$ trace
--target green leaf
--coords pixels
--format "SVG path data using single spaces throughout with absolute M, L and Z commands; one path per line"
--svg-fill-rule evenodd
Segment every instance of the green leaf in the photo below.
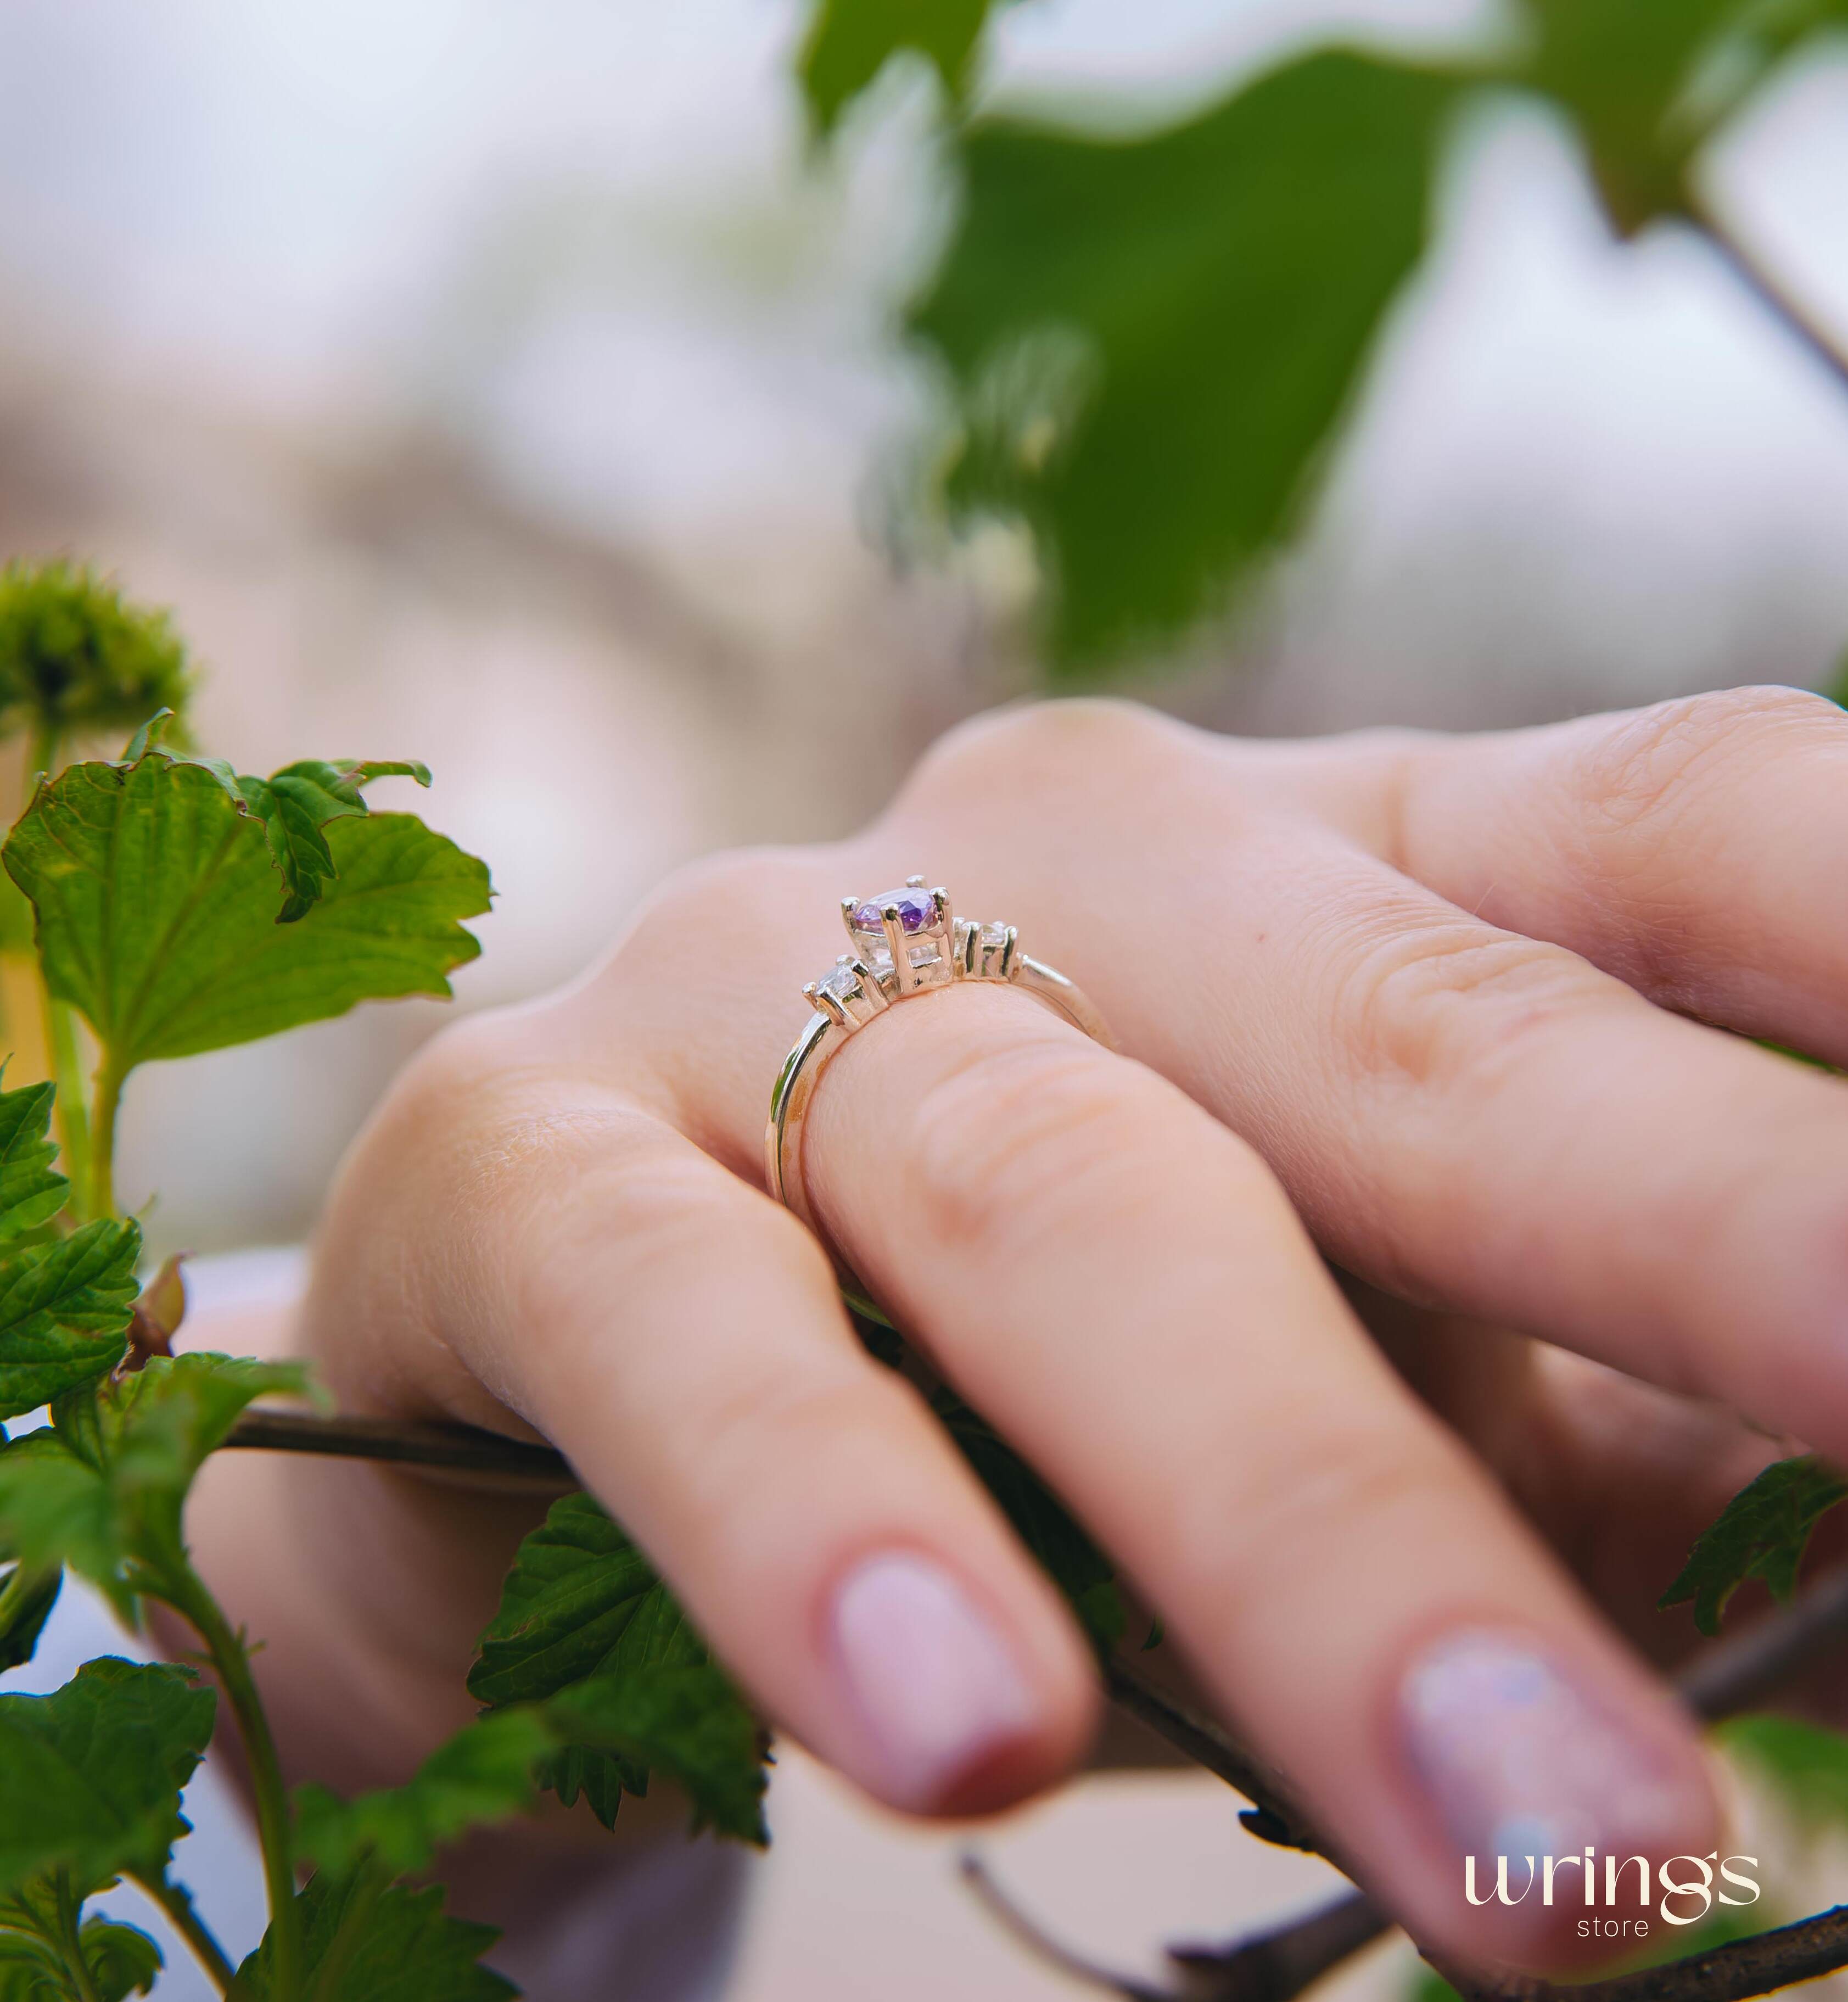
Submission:
M 1055 668 L 1071 671 L 1178 632 L 1222 602 L 1234 574 L 1271 548 L 1292 525 L 1312 467 L 1348 405 L 1386 310 L 1425 246 L 1435 138 L 1454 90 L 1449 78 L 1358 54 L 1325 51 L 1276 69 L 1189 122 L 1141 138 L 1106 137 L 995 117 L 968 127 L 961 150 L 967 187 L 961 227 L 909 323 L 944 363 L 964 426 L 945 494 L 954 515 L 1016 514 L 1030 526 L 1055 598 L 1048 637 Z
M 931 1406 L 975 1473 L 1002 1509 L 1019 1537 L 1069 1602 L 1100 1654 L 1107 1654 L 1124 1631 L 1128 1619 L 1109 1561 L 1041 1478 L 991 1426 L 952 1392 L 942 1389 L 933 1396 Z
M 30 729 L 40 741 L 131 727 L 159 708 L 183 709 L 194 684 L 185 650 L 166 613 L 126 602 L 115 586 L 89 569 L 56 560 L 42 564 L 14 563 L 0 574 L 0 730 Z
M 797 72 L 813 128 L 822 138 L 832 133 L 846 106 L 873 82 L 891 58 L 905 51 L 922 57 L 934 69 L 949 99 L 959 102 L 964 91 L 975 51 L 992 8 L 992 0 L 819 0 L 798 58 Z
M 762 1805 L 765 1785 L 762 1732 L 724 1672 L 710 1663 L 699 1666 L 657 1665 L 620 1669 L 570 1685 L 546 1705 L 545 1714 L 568 1745 L 611 1757 L 623 1775 L 639 1772 L 640 1784 L 622 1781 L 632 1792 L 643 1793 L 650 1770 L 669 1774 L 682 1788 L 693 1805 L 692 1832 L 710 1826 L 734 1839 L 762 1846 L 769 1841 Z
M 109 1386 L 101 1402 L 101 1418 L 108 1477 L 121 1545 L 127 1554 L 156 1571 L 171 1568 L 184 1554 L 182 1516 L 184 1502 L 197 1472 L 251 1402 L 267 1395 L 305 1396 L 309 1389 L 305 1366 L 295 1362 L 273 1363 L 198 1351 L 174 1357 L 152 1358 L 140 1372 Z
M 47 1081 L 10 1091 L 0 1090 L 0 1241 L 15 1238 L 50 1221 L 63 1208 L 68 1188 L 68 1181 L 53 1167 L 58 1149 L 48 1135 L 56 1087 Z
M 62 1428 L 33 1432 L 0 1448 L 0 1547 L 37 1571 L 65 1564 L 105 1590 L 124 1617 L 132 1620 L 143 1572 L 170 1575 L 184 1552 L 182 1517 L 184 1500 L 199 1467 L 251 1400 L 267 1394 L 301 1395 L 307 1386 L 302 1367 L 197 1352 L 150 1360 L 140 1372 L 105 1385 L 96 1401 L 92 1427 L 75 1438 Z
M 179 1798 L 211 1737 L 216 1697 L 187 1669 L 106 1658 L 86 1664 L 72 1680 L 48 1697 L 0 1696 L 0 1892 L 11 1892 L 54 1869 L 68 1871 L 80 1897 L 126 1873 L 153 1879 L 164 1875 L 173 1844 L 185 1830 Z
M 134 1927 L 97 1917 L 85 1920 L 79 1932 L 79 1943 L 98 2002 L 123 2002 L 130 1994 L 150 1993 L 163 1964 L 160 1948 L 151 1937 Z M 55 1948 L 44 1937 L 0 1930 L 0 2002 L 74 2002 L 74 1993 Z M 5 1913 L 0 1911 L 0 1927 L 5 1924 Z
M 1658 218 L 1688 214 L 1688 166 L 1700 148 L 1738 111 L 1790 52 L 1819 31 L 1848 26 L 1848 6 L 1837 0 L 1529 0 L 1535 39 L 1522 77 L 1567 110 L 1583 137 L 1594 178 L 1616 228 L 1629 236 Z
M 605 1826 L 613 1826 L 622 1793 L 644 1794 L 651 1766 L 685 1783 L 699 1815 L 738 1820 L 730 1805 L 747 1788 L 762 1791 L 761 1741 L 748 1708 L 721 1672 L 693 1688 L 693 1700 L 710 1705 L 715 1719 L 709 1736 L 695 1738 L 675 1691 L 637 1695 L 633 1710 L 622 1709 L 625 1692 L 645 1673 L 706 1669 L 711 1660 L 705 1645 L 645 1557 L 591 1496 L 580 1493 L 563 1498 L 550 1508 L 546 1523 L 525 1539 L 504 1587 L 500 1612 L 483 1634 L 467 1686 L 490 1707 L 549 1700 L 594 1681 L 585 1712 L 622 1724 L 564 1748 L 540 1763 L 538 1777 L 569 1806 L 582 1794 Z M 722 1775 L 711 1763 L 720 1746 L 730 1747 L 737 1770 Z
M 305 1948 L 308 1990 L 319 2002 L 502 2002 L 518 1994 L 512 1984 L 478 1963 L 500 1936 L 493 1928 L 446 1917 L 440 1888 L 413 1891 L 396 1885 L 379 1892 L 362 1875 L 345 1879 L 318 1875 L 299 1895 Z M 230 1993 L 234 2002 L 268 2002 L 271 1993 L 269 1939 L 241 1965 Z M 334 1982 L 325 1989 L 317 1984 L 320 1970 L 350 1913 L 357 1935 Z
M 104 1589 L 124 1619 L 134 1619 L 133 1596 L 123 1577 L 124 1557 L 108 1482 L 96 1469 L 77 1456 L 57 1432 L 42 1428 L 0 1447 L 0 1545 L 30 1572 L 53 1572 L 66 1565 Z
M 1658 217 L 1682 212 L 1682 175 L 1690 153 L 1704 135 L 1695 122 L 1674 116 L 1695 80 L 1698 58 L 1722 26 L 1745 12 L 1738 0 L 1534 0 L 1530 9 L 1538 33 L 1528 80 L 1570 110 L 1584 137 L 1594 175 L 1615 224 L 1627 235 Z
M 94 1917 L 84 1921 L 79 1936 L 82 1951 L 99 1993 L 99 2002 L 121 2002 L 131 1993 L 149 1993 L 164 1963 L 159 1944 L 145 1931 L 125 1924 Z
M 0 1674 L 31 1661 L 39 1639 L 61 1592 L 62 1569 L 35 1573 L 24 1566 L 15 1566 L 0 1584 Z
M 1848 1481 L 1817 1457 L 1801 1456 L 1773 1463 L 1731 1501 L 1716 1521 L 1697 1539 L 1682 1569 L 1658 1602 L 1659 1610 L 1693 1601 L 1696 1625 L 1704 1634 L 1717 1634 L 1721 1615 L 1733 1592 L 1749 1578 L 1763 1578 L 1777 1598 L 1787 1601 L 1794 1592 L 1797 1571 L 1813 1529 L 1821 1516 L 1848 1497 Z
M 96 761 L 73 766 L 39 790 L 5 843 L 5 867 L 33 905 L 44 975 L 53 993 L 85 1015 L 118 1077 L 142 1062 L 185 1056 L 245 1041 L 341 1013 L 363 999 L 450 993 L 448 972 L 479 954 L 479 943 L 459 923 L 488 909 L 490 891 L 486 867 L 409 814 L 342 818 L 323 830 L 336 874 L 299 923 L 275 923 L 274 869 L 264 825 L 222 773 L 198 762 L 176 760 L 157 748 L 128 766 Z
M 33 1247 L 0 1264 L 0 1419 L 22 1414 L 107 1374 L 121 1360 L 137 1287 L 134 1269 L 141 1245 L 139 1228 L 133 1222 L 100 1219 L 64 1238 Z
M 470 1724 L 431 1756 L 406 1786 L 369 1793 L 347 1803 L 319 1786 L 304 1786 L 295 1793 L 297 1853 L 334 1876 L 345 1876 L 370 1857 L 396 1875 L 418 1873 L 427 1868 L 439 1850 L 475 1827 L 507 1820 L 529 1809 L 535 1798 L 534 1767 L 558 1746 L 557 1735 L 539 1711 L 518 1707 L 490 1714 Z
M 237 783 L 244 801 L 263 822 L 270 853 L 287 888 L 278 923 L 296 923 L 320 899 L 326 883 L 337 874 L 332 850 L 323 828 L 334 820 L 368 813 L 360 789 L 375 777 L 408 775 L 427 789 L 431 781 L 427 766 L 404 761 L 336 764 L 309 759 L 290 765 L 264 780 L 243 776 Z

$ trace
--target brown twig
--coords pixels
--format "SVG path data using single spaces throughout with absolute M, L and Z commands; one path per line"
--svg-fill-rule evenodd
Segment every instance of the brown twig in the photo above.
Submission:
M 1834 1972 L 1848 1963 L 1848 1906 L 1838 1906 L 1792 1924 L 1630 1974 L 1574 1986 L 1557 1985 L 1525 1976 L 1474 1976 L 1424 1956 L 1469 2002 L 1741 2002 Z
M 415 1423 L 357 1417 L 326 1417 L 260 1406 L 246 1411 L 225 1442 L 225 1446 L 365 1459 L 404 1465 L 566 1481 L 575 1479 L 564 1457 L 550 1447 L 467 1426 Z
M 1039 1926 L 1001 1889 L 982 1860 L 971 1852 L 959 1858 L 959 1870 L 964 1881 L 996 1922 L 1034 1955 L 1079 1981 L 1138 2002 L 1173 2002 L 1169 1992 L 1129 1976 L 1090 1962 L 1069 1949 Z
M 1689 218 L 1739 281 L 1836 380 L 1839 389 L 1848 389 L 1848 350 L 1827 326 L 1792 294 L 1749 246 L 1734 236 L 1708 205 L 1690 190 L 1685 195 Z
M 1226 1948 L 1170 1947 L 1169 1954 L 1184 1977 L 1187 2002 L 1290 2002 L 1316 1982 L 1381 1937 L 1394 1923 L 1363 1894 L 1346 1894 L 1281 1926 L 1241 1938 Z
M 1438 1966 L 1470 2002 L 1739 2002 L 1848 1965 L 1848 1906 L 1687 1958 L 1601 1983 L 1567 1988 L 1525 1976 L 1484 1978 Z M 258 1407 L 243 1414 L 226 1443 L 231 1446 L 326 1454 L 555 1482 L 574 1479 L 567 1462 L 553 1449 L 472 1428 L 316 1415 Z M 1358 1892 L 1310 1914 L 1215 1952 L 1193 1949 L 1176 1958 L 1191 1983 L 1188 2002 L 1286 2002 L 1386 1930 L 1393 1921 Z M 1676 1685 L 1696 1714 L 1710 1721 L 1753 1707 L 1848 1636 L 1848 1566 L 1814 1585 L 1794 1603 L 1702 1654 Z M 1176 1704 L 1135 1669 L 1113 1659 L 1104 1668 L 1108 1693 L 1117 1704 L 1254 1803 L 1254 1833 L 1338 1859 L 1292 1796 L 1286 1782 L 1217 1725 Z M 964 1872 L 1003 1924 L 1070 1972 L 1135 1997 L 1172 2002 L 1166 1993 L 1095 1968 L 1067 1954 L 1006 1901 L 973 1858 Z
M 1525 1976 L 1486 1979 L 1431 1961 L 1470 2002 L 1737 2002 L 1848 1964 L 1848 1924 L 1839 1909 L 1723 1948 L 1589 1986 L 1560 1986 Z M 1714 1722 L 1760 1703 L 1848 1635 L 1848 1565 L 1811 1585 L 1796 1601 L 1703 1652 L 1675 1680 L 1679 1692 L 1697 1716 Z M 1194 1979 L 1188 2002 L 1288 2002 L 1394 1923 L 1365 1892 L 1355 1892 L 1310 1914 L 1218 1951 L 1176 1955 Z M 1254 1803 L 1259 1818 L 1254 1833 L 1330 1855 L 1282 1779 L 1216 1725 L 1176 1703 L 1132 1668 L 1113 1660 L 1105 1669 L 1110 1693 L 1119 1705 Z
M 1113 1703 L 1254 1803 L 1257 1817 L 1243 1817 L 1252 1832 L 1274 1843 L 1327 1855 L 1330 1850 L 1292 1796 L 1284 1778 L 1236 1741 L 1222 1727 L 1175 1702 L 1138 1669 L 1114 1657 L 1103 1666 L 1106 1690 Z

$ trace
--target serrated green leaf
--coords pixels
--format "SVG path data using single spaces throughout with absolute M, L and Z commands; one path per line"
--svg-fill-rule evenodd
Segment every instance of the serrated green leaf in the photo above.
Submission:
M 944 363 L 964 426 L 945 493 L 956 516 L 1016 515 L 1031 527 L 1055 598 L 1047 637 L 1055 671 L 1080 669 L 1180 631 L 1223 599 L 1235 573 L 1273 547 L 1292 524 L 1311 468 L 1350 402 L 1385 313 L 1425 246 L 1434 145 L 1455 89 L 1450 78 L 1359 54 L 1324 51 L 1273 71 L 1187 123 L 1140 138 L 1097 136 L 1005 118 L 978 120 L 963 137 L 965 197 L 960 227 L 909 324 Z
M 474 1828 L 505 1821 L 529 1809 L 535 1797 L 533 1768 L 559 1742 L 555 1731 L 536 1710 L 515 1707 L 476 1719 L 433 1753 L 406 1786 L 369 1793 L 346 1803 L 319 1786 L 304 1786 L 295 1794 L 298 1854 L 336 1877 L 345 1877 L 370 1857 L 396 1876 L 418 1873 L 427 1868 L 439 1850 Z
M 30 1571 L 43 1575 L 67 1566 L 105 1589 L 124 1617 L 133 1619 L 132 1597 L 122 1577 L 124 1559 L 108 1482 L 96 1468 L 75 1456 L 55 1431 L 41 1428 L 0 1447 L 0 1546 Z
M 1716 1743 L 1770 1786 L 1802 1829 L 1811 1833 L 1848 1825 L 1848 1737 L 1840 1732 L 1782 1716 L 1754 1715 L 1726 1720 L 1713 1733 Z
M 284 767 L 267 780 L 244 776 L 237 783 L 245 801 L 263 822 L 271 856 L 286 887 L 278 923 L 298 922 L 320 899 L 327 883 L 338 874 L 324 828 L 336 819 L 368 814 L 361 788 L 375 777 L 407 775 L 427 788 L 431 782 L 427 768 L 418 763 L 389 761 L 339 763 L 306 759 Z
M 135 1927 L 97 1917 L 84 1921 L 78 1937 L 96 2002 L 124 2002 L 129 1995 L 149 1993 L 163 1963 L 159 1948 L 153 1939 Z M 56 1947 L 44 1936 L 0 1929 L 0 2002 L 79 2002 Z M 0 1927 L 4 1929 L 7 1913 L 0 1907 Z
M 80 1932 L 80 1944 L 100 2002 L 123 2002 L 131 1993 L 149 1994 L 164 1963 L 159 1944 L 148 1934 L 127 1924 L 96 1917 L 85 1920 Z
M 598 1753 L 614 1760 L 624 1775 L 635 1770 L 642 1781 L 627 1790 L 643 1793 L 650 1770 L 668 1774 L 682 1788 L 693 1805 L 692 1832 L 710 1826 L 728 1837 L 761 1846 L 769 1840 L 762 1811 L 765 1779 L 762 1730 L 722 1670 L 710 1663 L 699 1666 L 661 1665 L 620 1668 L 570 1685 L 544 1706 L 546 1718 L 579 1753 Z
M 131 766 L 92 761 L 73 766 L 39 790 L 5 844 L 6 870 L 33 904 L 44 975 L 53 993 L 85 1014 L 119 1076 L 143 1062 L 197 1055 L 342 1013 L 361 1000 L 451 992 L 447 975 L 480 950 L 459 921 L 487 911 L 490 893 L 486 867 L 411 815 L 390 814 L 339 820 L 324 831 L 336 874 L 299 923 L 277 924 L 274 869 L 263 824 L 219 771 L 152 749 Z
M 813 128 L 821 138 L 832 134 L 847 105 L 873 82 L 891 58 L 907 51 L 929 62 L 952 102 L 961 99 L 993 0 L 819 0 L 798 57 L 797 72 Z
M 13 1239 L 50 1221 L 64 1206 L 68 1188 L 68 1181 L 53 1167 L 58 1149 L 48 1135 L 56 1087 L 47 1081 L 0 1093 L 0 1241 Z
M 445 1917 L 440 1888 L 412 1891 L 398 1885 L 378 1892 L 364 1876 L 337 1879 L 325 1873 L 315 1878 L 298 1897 L 303 1922 L 308 1990 L 319 2002 L 502 2002 L 518 1994 L 512 1984 L 478 1963 L 500 1936 L 493 1928 Z M 230 1992 L 232 2002 L 268 2002 L 271 1993 L 269 1940 L 241 1965 Z M 319 1985 L 319 1975 L 349 1913 L 357 1905 L 357 1937 L 336 1979 L 328 1987 Z
M 62 1583 L 61 1568 L 38 1573 L 17 1564 L 0 1580 L 0 1673 L 23 1665 L 32 1660 L 39 1639 L 59 1597 Z
M 182 1519 L 184 1501 L 197 1472 L 249 1404 L 264 1395 L 305 1396 L 310 1387 L 305 1365 L 198 1352 L 152 1359 L 137 1373 L 109 1386 L 99 1404 L 108 1478 L 122 1547 L 139 1562 L 156 1569 L 176 1563 L 184 1550 Z
M 106 1385 L 96 1399 L 92 1428 L 76 1441 L 60 1428 L 35 1432 L 0 1448 L 0 1547 L 37 1571 L 65 1564 L 105 1590 L 124 1618 L 133 1620 L 141 1571 L 169 1575 L 184 1551 L 182 1519 L 185 1498 L 199 1467 L 249 1403 L 262 1395 L 303 1393 L 307 1381 L 301 1366 L 198 1352 L 151 1360 L 140 1372 Z
M 704 1669 L 711 1664 L 708 1650 L 647 1560 L 591 1496 L 577 1493 L 554 1504 L 544 1525 L 525 1539 L 505 1583 L 498 1615 L 483 1634 L 468 1689 L 490 1707 L 549 1700 L 595 1681 L 599 1714 L 616 1714 L 623 1690 L 647 1674 Z M 721 1671 L 695 1691 L 720 1720 L 697 1740 L 697 1763 L 683 1770 L 675 1761 L 694 1747 L 689 1725 L 668 1692 L 654 1739 L 660 1770 L 687 1785 L 699 1815 L 718 1802 L 730 1822 L 737 1821 L 729 1805 L 762 1781 L 761 1739 L 748 1711 Z M 571 1743 L 540 1763 L 538 1777 L 569 1806 L 582 1794 L 603 1825 L 612 1827 L 622 1793 L 644 1794 L 654 1758 L 640 1750 L 612 1749 L 605 1739 L 622 1735 L 601 1732 L 593 1742 Z M 724 1746 L 740 1756 L 736 1771 L 721 1774 L 713 1765 Z
M 1721 1614 L 1735 1591 L 1750 1578 L 1763 1578 L 1779 1599 L 1789 1599 L 1795 1589 L 1798 1568 L 1817 1521 L 1848 1496 L 1848 1482 L 1821 1460 L 1806 1455 L 1772 1464 L 1731 1501 L 1718 1518 L 1696 1540 L 1682 1569 L 1658 1602 L 1659 1610 L 1692 1601 L 1699 1630 L 1710 1636 L 1717 1634 Z
M 164 1874 L 173 1844 L 185 1830 L 179 1798 L 211 1737 L 216 1697 L 187 1669 L 105 1658 L 86 1664 L 72 1680 L 47 1697 L 0 1696 L 0 1892 L 12 1892 L 53 1870 L 67 1871 L 79 1897 L 126 1873 L 155 1879 Z
M 931 1406 L 974 1471 L 1001 1507 L 1020 1540 L 1067 1599 L 1099 1652 L 1107 1655 L 1125 1630 L 1127 1617 L 1110 1563 L 1073 1517 L 1020 1455 L 954 1393 L 943 1389 L 933 1396 Z
M 19 1415 L 104 1376 L 121 1360 L 137 1287 L 134 1268 L 141 1244 L 138 1227 L 133 1222 L 100 1219 L 66 1237 L 30 1248 L 0 1264 L 0 1418 Z

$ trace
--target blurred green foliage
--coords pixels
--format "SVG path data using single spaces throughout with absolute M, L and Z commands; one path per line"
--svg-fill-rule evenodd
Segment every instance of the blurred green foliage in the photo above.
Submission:
M 1848 26 L 1848 0 L 1529 0 L 1521 32 L 1481 57 L 1436 66 L 1377 52 L 1314 51 L 1244 81 L 1183 121 L 1126 134 L 1121 108 L 1097 102 L 1062 125 L 982 107 L 976 91 L 982 36 L 999 0 L 821 0 L 798 65 L 816 136 L 824 139 L 893 58 L 923 58 L 941 80 L 945 138 L 961 180 L 961 209 L 938 269 L 909 309 L 908 329 L 939 364 L 956 426 L 935 496 L 954 525 L 1001 514 L 1030 529 L 1044 581 L 1044 650 L 1055 678 L 1089 675 L 1163 647 L 1227 602 L 1243 576 L 1293 532 L 1358 392 L 1386 317 L 1422 260 L 1432 184 L 1458 97 L 1486 87 L 1539 95 L 1576 131 L 1614 232 L 1626 237 L 1664 218 L 1711 228 L 1694 192 L 1698 155 L 1793 51 L 1826 28 Z
M 194 681 L 185 647 L 165 611 L 128 605 L 113 583 L 84 566 L 55 560 L 37 565 L 15 561 L 0 574 L 0 736 L 19 732 L 29 736 L 35 769 L 49 770 L 72 739 L 126 734 L 162 707 L 183 714 Z

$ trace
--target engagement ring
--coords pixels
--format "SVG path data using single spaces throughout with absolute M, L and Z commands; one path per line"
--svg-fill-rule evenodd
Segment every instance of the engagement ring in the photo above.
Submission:
M 961 979 L 1009 984 L 1035 996 L 1095 1041 L 1114 1049 L 1114 1039 L 1097 1009 L 1072 981 L 1020 950 L 1013 926 L 956 919 L 944 888 L 926 889 L 922 876 L 913 876 L 903 888 L 864 899 L 842 898 L 842 915 L 854 950 L 842 955 L 831 972 L 802 990 L 816 1011 L 781 1068 L 773 1090 L 766 1135 L 766 1177 L 771 1192 L 806 1223 L 814 1227 L 801 1170 L 801 1139 L 807 1111 L 818 1078 L 848 1038 L 893 1004 Z

